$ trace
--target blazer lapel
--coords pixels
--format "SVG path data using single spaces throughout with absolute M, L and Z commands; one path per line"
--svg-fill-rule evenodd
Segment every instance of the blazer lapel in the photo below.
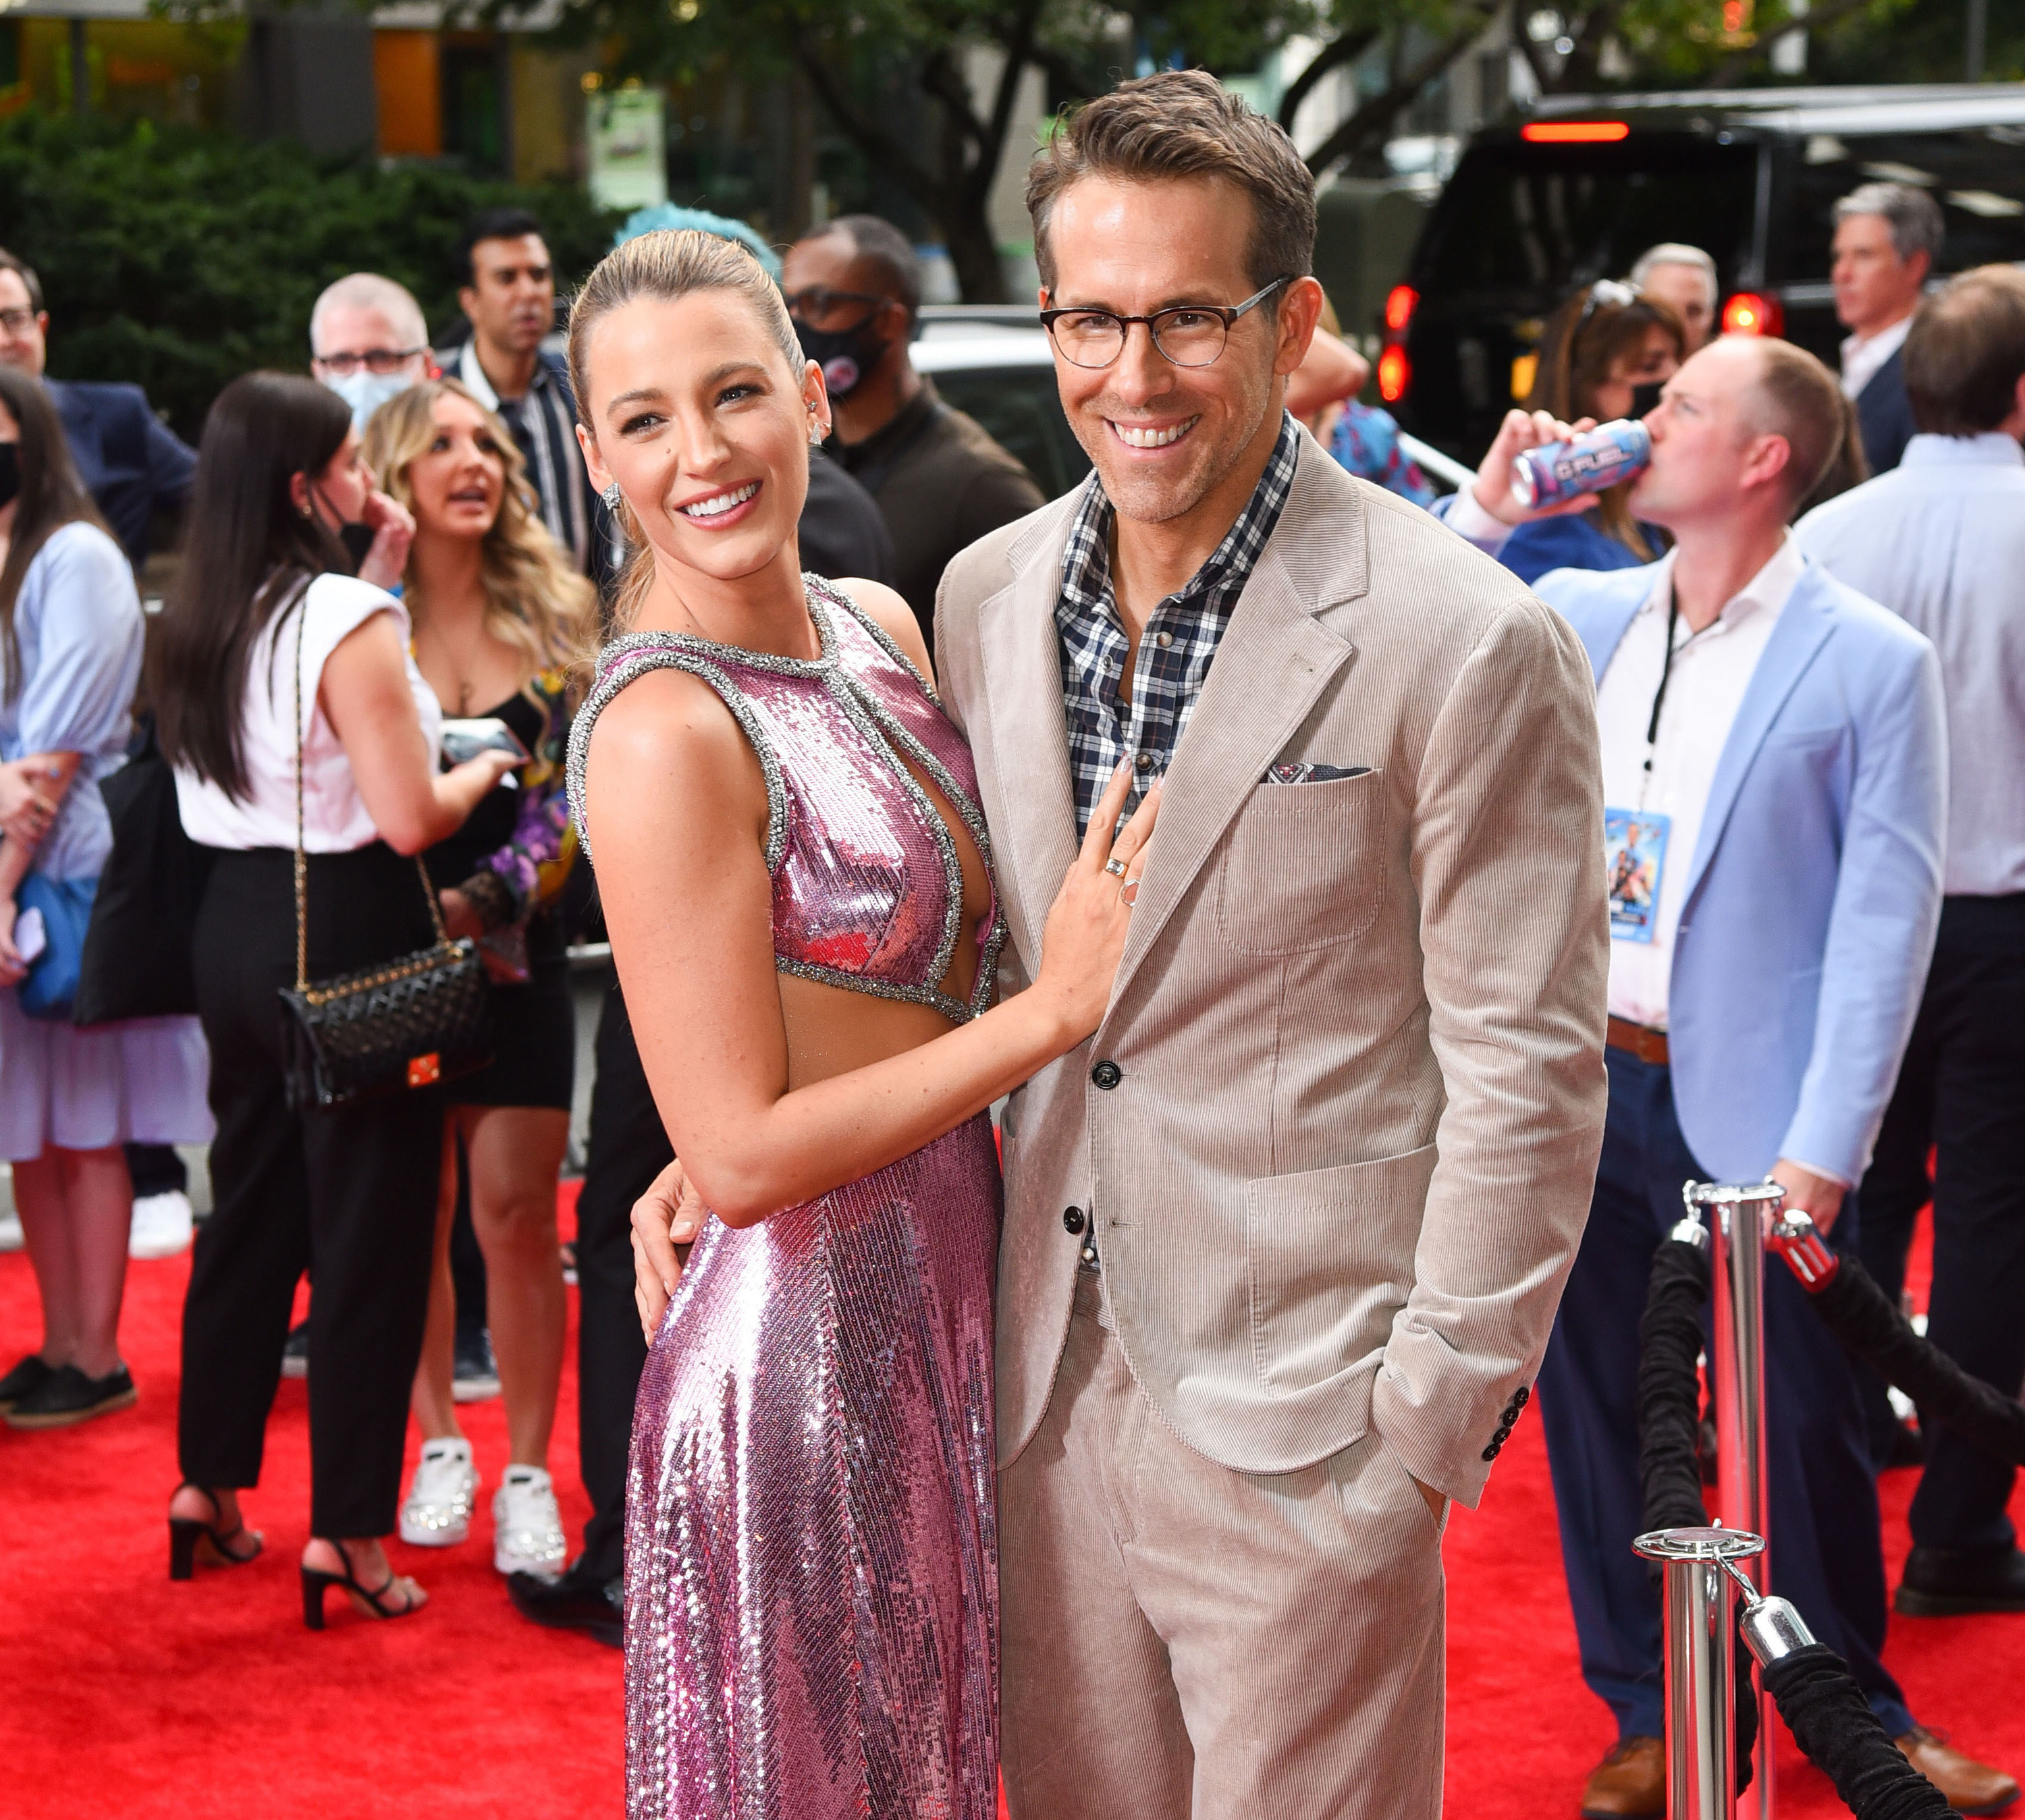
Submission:
M 1755 667 L 1718 760 L 1682 901 L 1690 904 L 1714 854 L 1749 768 L 1795 687 L 1834 628 L 1834 604 L 1821 572 L 1810 560 L 1781 613 Z
M 1343 596 L 1349 589 L 1303 600 L 1280 550 L 1270 543 L 1235 607 L 1163 785 L 1161 809 L 1134 907 L 1133 922 L 1109 1003 L 1115 1010 L 1131 978 L 1238 809 L 1353 650 L 1351 644 L 1313 617 L 1320 607 Z M 1361 527 L 1339 516 L 1336 535 L 1354 537 Z
M 989 822 L 999 860 L 997 875 L 1010 934 L 1031 980 L 1038 971 L 1041 936 L 1047 912 L 1078 849 L 1055 609 L 1061 558 L 1072 512 L 1061 515 L 1012 553 L 1015 575 L 979 611 L 979 639 L 998 799 Z

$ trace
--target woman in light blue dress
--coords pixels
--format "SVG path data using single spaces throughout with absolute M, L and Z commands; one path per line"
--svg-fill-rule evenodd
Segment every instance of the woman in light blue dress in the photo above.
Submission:
M 34 960 L 19 914 L 24 896 L 86 911 L 112 839 L 99 781 L 123 762 L 141 658 L 144 625 L 131 571 L 76 477 L 54 409 L 33 379 L 0 367 L 0 1158 L 11 1163 L 13 1192 L 42 1300 L 42 1344 L 0 1379 L 0 1413 L 17 1429 L 61 1426 L 132 1404 L 137 1393 L 116 1345 L 133 1197 L 123 1144 L 203 1141 L 210 1136 L 205 1045 L 195 1018 L 150 1018 L 79 1029 L 59 1015 L 30 1015 L 20 990 Z M 53 965 L 64 934 L 42 916 Z

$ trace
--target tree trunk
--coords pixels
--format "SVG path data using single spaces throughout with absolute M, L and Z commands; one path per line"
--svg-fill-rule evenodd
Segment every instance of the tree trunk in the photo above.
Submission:
M 963 303 L 969 304 L 998 304 L 1009 301 L 1004 270 L 988 215 L 988 199 L 978 199 L 965 194 L 965 186 L 957 185 L 927 205 L 943 229 L 946 245 L 955 270 Z

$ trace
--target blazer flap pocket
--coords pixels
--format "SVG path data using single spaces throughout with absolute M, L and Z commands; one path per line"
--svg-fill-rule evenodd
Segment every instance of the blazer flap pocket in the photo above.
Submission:
M 1255 1359 L 1262 1380 L 1272 1389 L 1302 1389 L 1347 1371 L 1384 1344 L 1395 1312 L 1412 1287 L 1414 1254 L 1438 1148 L 1431 1143 L 1406 1153 L 1359 1163 L 1252 1180 L 1245 1185 L 1248 1287 Z

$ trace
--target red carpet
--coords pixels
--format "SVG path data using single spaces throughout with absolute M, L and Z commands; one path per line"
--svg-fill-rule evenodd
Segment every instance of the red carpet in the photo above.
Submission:
M 173 1443 L 177 1330 L 186 1260 L 133 1267 L 123 1341 L 142 1393 L 138 1408 L 71 1430 L 0 1438 L 0 1814 L 8 1820 L 413 1820 L 414 1816 L 612 1817 L 623 1811 L 619 1656 L 587 1640 L 535 1631 L 514 1616 L 490 1565 L 489 1491 L 505 1459 L 500 1405 L 471 1405 L 465 1415 L 488 1488 L 472 1541 L 456 1550 L 391 1550 L 433 1594 L 417 1619 L 380 1627 L 357 1621 L 333 1599 L 331 1630 L 317 1637 L 301 1627 L 295 1569 L 307 1521 L 306 1407 L 302 1385 L 285 1382 L 271 1426 L 265 1482 L 246 1502 L 268 1552 L 253 1568 L 168 1583 L 163 1510 L 175 1477 Z M 1450 1692 L 1447 1813 L 1458 1820 L 1568 1820 L 1582 1776 L 1611 1739 L 1608 1719 L 1579 1682 L 1538 1422 L 1520 1423 L 1479 1514 L 1459 1513 L 1450 1528 Z M 1921 1718 L 1988 1760 L 2025 1767 L 2025 1616 L 1894 1623 L 1889 1657 Z M 39 1337 L 30 1268 L 17 1254 L 0 1258 L 0 1350 L 9 1363 Z M 1781 1820 L 1839 1813 L 1826 1781 L 1797 1759 L 1788 1741 L 1779 1787 Z M 586 1512 L 575 1471 L 574 1383 L 566 1380 L 553 1459 L 573 1541 Z M 1911 1476 L 1887 1478 L 1887 1550 L 1896 1571 Z

